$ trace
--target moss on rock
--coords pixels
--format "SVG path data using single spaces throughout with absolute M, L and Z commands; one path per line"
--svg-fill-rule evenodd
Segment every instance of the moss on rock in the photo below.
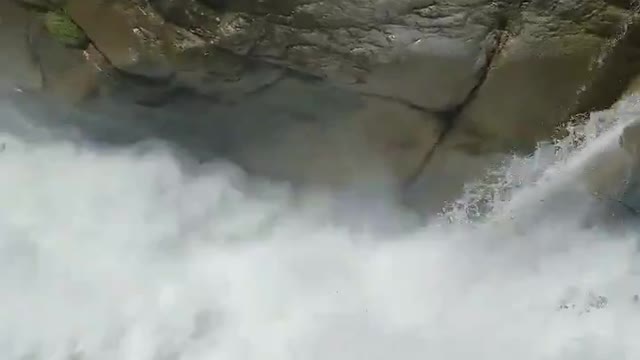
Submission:
M 46 13 L 44 19 L 44 25 L 48 32 L 58 41 L 67 46 L 75 48 L 86 48 L 89 42 L 88 38 L 84 31 L 78 26 L 64 10 L 58 10 L 56 11 L 51 11 Z

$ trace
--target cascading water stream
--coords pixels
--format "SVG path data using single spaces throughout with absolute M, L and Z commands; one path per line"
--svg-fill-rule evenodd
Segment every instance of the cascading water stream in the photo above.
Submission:
M 632 96 L 618 104 L 615 109 L 592 113 L 588 120 L 580 125 L 570 125 L 567 136 L 553 144 L 543 143 L 534 154 L 528 157 L 515 157 L 501 168 L 492 170 L 482 181 L 469 185 L 466 194 L 443 213 L 450 221 L 466 223 L 487 220 L 492 224 L 502 223 L 512 227 L 516 223 L 522 221 L 536 221 L 556 204 L 577 199 L 588 207 L 590 202 L 597 202 L 603 200 L 601 192 L 622 195 L 628 182 L 631 168 L 636 165 L 630 155 L 623 150 L 619 143 L 623 129 L 640 118 L 640 99 L 636 96 Z
M 587 185 L 581 182 L 584 178 L 589 176 L 589 172 L 597 172 L 600 158 L 603 153 L 619 149 L 619 138 L 630 119 L 624 119 L 600 135 L 590 140 L 584 147 L 573 153 L 566 159 L 561 159 L 546 169 L 535 183 L 513 194 L 510 199 L 499 207 L 490 215 L 493 220 L 500 220 L 506 217 L 519 216 L 522 212 L 545 206 L 541 203 L 558 193 L 569 188 L 579 188 Z M 621 179 L 620 184 L 625 180 Z M 620 153 L 624 152 L 620 149 Z
M 635 250 L 637 234 L 582 226 L 577 219 L 594 198 L 588 193 L 573 194 L 584 202 L 538 202 L 542 199 L 559 198 L 595 164 L 601 153 L 617 144 L 618 129 L 633 118 L 635 106 L 627 103 L 616 115 L 618 123 L 550 162 L 543 148 L 534 157 L 517 158 L 500 173 L 504 179 L 523 169 L 529 176 L 516 189 L 505 185 L 494 190 L 508 195 L 493 199 L 493 208 L 480 225 L 460 223 L 418 223 L 396 204 L 382 197 L 383 215 L 368 204 L 326 193 L 295 193 L 283 185 L 248 178 L 232 164 L 218 163 L 195 168 L 180 162 L 168 147 L 109 149 L 43 136 L 4 103 L 0 120 L 3 148 L 0 154 L 0 287 L 0 355 L 6 360 L 284 360 L 425 359 L 621 360 L 639 358 L 640 304 L 635 300 L 640 289 L 633 269 L 639 258 Z M 507 229 L 512 215 L 519 220 L 517 232 Z M 538 213 L 553 213 L 541 221 Z M 339 211 L 347 201 L 350 212 Z M 392 223 L 394 231 L 380 230 Z

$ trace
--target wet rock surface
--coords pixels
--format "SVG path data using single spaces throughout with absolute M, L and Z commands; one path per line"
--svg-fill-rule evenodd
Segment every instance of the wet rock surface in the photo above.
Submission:
M 35 89 L 39 89 L 42 85 L 41 75 L 36 61 L 29 47 L 28 39 L 30 26 L 33 15 L 13 2 L 5 2 L 0 3 L 0 47 L 3 51 L 0 51 L 0 88 L 5 89 L 10 89 L 16 87 L 23 87 Z
M 637 10 L 631 2 L 595 0 L 568 1 L 408 0 L 384 1 L 362 0 L 263 0 L 119 0 L 107 2 L 95 0 L 40 1 L 9 1 L 0 13 L 15 14 L 0 21 L 2 47 L 23 67 L 2 80 L 45 91 L 42 95 L 62 107 L 69 105 L 103 120 L 73 124 L 99 138 L 168 138 L 201 157 L 227 156 L 254 173 L 298 182 L 336 186 L 384 176 L 396 184 L 409 185 L 418 200 L 436 180 L 448 184 L 437 197 L 445 201 L 461 191 L 461 186 L 510 152 L 531 152 L 537 141 L 551 138 L 562 124 L 576 114 L 610 107 L 640 69 L 640 30 Z M 64 11 L 85 34 L 91 43 L 84 49 L 69 48 L 42 30 L 43 20 L 50 11 Z M 102 135 L 96 128 L 111 128 Z M 111 125 L 93 126 L 103 121 Z

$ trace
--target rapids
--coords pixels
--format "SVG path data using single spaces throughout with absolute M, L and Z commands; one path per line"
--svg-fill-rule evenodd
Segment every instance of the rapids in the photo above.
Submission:
M 615 228 L 586 217 L 600 202 L 576 184 L 599 155 L 617 144 L 620 127 L 632 120 L 637 104 L 624 104 L 624 110 L 611 114 L 612 124 L 596 131 L 591 122 L 559 143 L 542 145 L 531 157 L 517 157 L 493 173 L 487 182 L 469 185 L 469 191 L 440 215 L 426 218 L 405 208 L 380 188 L 331 193 L 319 190 L 302 190 L 248 176 L 237 167 L 224 161 L 198 165 L 161 142 L 112 149 L 73 137 L 56 136 L 4 102 L 0 107 L 0 349 L 2 360 L 344 360 L 367 359 L 616 360 L 640 358 L 640 289 L 636 230 L 631 221 Z

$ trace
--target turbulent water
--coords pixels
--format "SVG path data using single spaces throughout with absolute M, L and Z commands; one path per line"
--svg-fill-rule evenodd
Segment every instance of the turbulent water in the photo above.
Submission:
M 222 162 L 196 166 L 186 163 L 163 145 L 113 149 L 47 136 L 47 131 L 29 126 L 27 120 L 5 104 L 0 110 L 3 131 L 0 160 L 0 357 L 5 360 L 322 360 L 431 359 L 612 360 L 640 358 L 640 304 L 635 231 L 613 228 L 583 221 L 596 202 L 585 192 L 576 192 L 572 180 L 596 154 L 617 143 L 617 127 L 587 136 L 582 144 L 554 144 L 541 148 L 533 157 L 517 158 L 493 175 L 493 182 L 475 185 L 441 217 L 422 218 L 385 197 L 361 192 L 338 194 L 300 191 L 246 176 L 235 166 Z M 469 215 L 481 202 L 486 210 Z

